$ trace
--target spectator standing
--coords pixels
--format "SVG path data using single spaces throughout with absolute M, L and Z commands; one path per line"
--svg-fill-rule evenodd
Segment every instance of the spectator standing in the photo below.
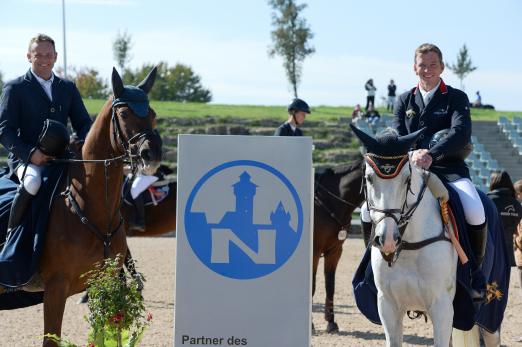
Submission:
M 370 104 L 375 105 L 375 99 L 376 89 L 377 89 L 374 85 L 373 79 L 369 79 L 366 83 L 365 85 L 365 89 L 367 92 L 367 100 L 366 104 L 365 111 L 368 111 L 369 109 Z
M 387 111 L 389 112 L 393 112 L 393 110 L 396 98 L 396 88 L 398 87 L 394 84 L 394 80 L 392 78 L 388 86 L 388 92 L 387 107 Z

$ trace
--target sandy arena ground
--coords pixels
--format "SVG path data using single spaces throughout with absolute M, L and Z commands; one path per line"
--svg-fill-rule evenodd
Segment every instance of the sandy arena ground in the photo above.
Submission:
M 344 245 L 344 251 L 337 275 L 335 305 L 336 319 L 341 331 L 336 334 L 327 334 L 323 332 L 326 326 L 323 316 L 323 299 L 325 295 L 323 278 L 319 277 L 313 307 L 313 318 L 317 331 L 312 338 L 313 347 L 384 346 L 384 334 L 381 327 L 373 324 L 360 314 L 354 303 L 351 286 L 351 278 L 363 252 L 363 244 L 361 238 L 349 238 Z M 174 298 L 175 237 L 166 238 L 130 238 L 129 242 L 140 271 L 144 273 L 147 279 L 144 292 L 146 306 L 153 316 L 153 323 L 145 333 L 141 346 L 154 347 L 173 346 Z M 41 337 L 43 329 L 43 305 L 11 311 L 3 311 L 0 320 L 0 347 L 26 347 L 41 346 Z M 511 294 L 502 331 L 502 346 L 522 346 L 516 340 L 522 333 L 522 303 L 520 287 L 517 280 L 511 280 Z M 87 314 L 87 306 L 75 304 L 80 295 L 75 295 L 67 301 L 63 327 L 64 336 L 84 346 L 88 325 L 83 317 Z M 423 320 L 410 321 L 406 317 L 404 334 L 405 338 L 405 346 L 424 346 L 433 344 L 431 323 L 425 324 Z M 270 347 L 286 347 L 284 346 L 266 346 Z

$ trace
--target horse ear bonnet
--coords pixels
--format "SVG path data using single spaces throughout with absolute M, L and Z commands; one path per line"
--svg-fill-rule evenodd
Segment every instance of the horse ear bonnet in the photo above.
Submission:
M 140 84 L 138 87 L 127 85 L 123 86 L 122 80 L 117 71 L 113 67 L 112 80 L 114 99 L 112 105 L 113 107 L 125 104 L 133 111 L 135 115 L 141 118 L 147 117 L 149 110 L 149 102 L 147 94 L 154 83 L 156 76 L 157 67 L 154 67 L 144 80 Z
M 382 178 L 393 178 L 398 174 L 407 161 L 407 153 L 414 145 L 418 137 L 424 132 L 426 128 L 421 129 L 411 134 L 403 136 L 399 136 L 396 130 L 388 128 L 378 134 L 375 138 L 369 135 L 357 128 L 352 124 L 349 125 L 366 149 L 368 154 L 365 156 L 365 160 L 371 165 L 376 173 Z
M 46 119 L 42 130 L 39 136 L 37 148 L 42 152 L 47 155 L 55 157 L 60 157 L 64 155 L 66 150 L 69 143 L 69 133 L 65 125 L 60 122 L 50 119 Z
M 124 104 L 128 105 L 131 109 L 138 117 L 143 118 L 147 117 L 149 109 L 149 101 L 147 95 L 143 90 L 135 86 L 125 85 L 121 93 L 113 102 L 113 106 L 121 105 Z
M 369 153 L 385 157 L 398 156 L 407 154 L 409 150 L 413 147 L 418 137 L 424 132 L 426 128 L 423 128 L 413 133 L 403 136 L 399 136 L 397 132 L 394 129 L 388 128 L 379 133 L 375 138 L 367 134 L 353 125 L 354 124 L 349 124 L 354 133 L 359 139 Z

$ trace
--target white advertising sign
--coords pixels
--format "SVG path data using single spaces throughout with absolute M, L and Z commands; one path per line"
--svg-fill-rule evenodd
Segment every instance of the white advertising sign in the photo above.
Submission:
M 311 321 L 311 303 L 312 183 L 312 139 L 305 137 L 178 135 L 178 187 L 175 318 L 175 346 L 310 347 Z

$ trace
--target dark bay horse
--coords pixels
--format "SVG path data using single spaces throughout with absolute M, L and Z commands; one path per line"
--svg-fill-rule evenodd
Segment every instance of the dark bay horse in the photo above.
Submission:
M 109 99 L 102 108 L 86 138 L 82 151 L 83 162 L 72 164 L 69 169 L 70 182 L 63 182 L 60 189 L 71 193 L 69 199 L 56 198 L 52 207 L 40 268 L 40 275 L 44 292 L 44 333 L 61 335 L 62 320 L 67 297 L 85 290 L 85 278 L 80 278 L 81 275 L 93 269 L 93 264 L 107 257 L 114 257 L 119 253 L 124 254 L 127 248 L 125 234 L 121 228 L 120 205 L 121 189 L 123 177 L 123 160 L 131 158 L 133 163 L 149 170 L 155 169 L 159 164 L 161 157 L 161 139 L 152 130 L 152 118 L 150 114 L 145 117 L 138 117 L 126 102 L 124 96 L 129 87 L 124 86 L 118 73 L 113 68 L 112 83 L 114 97 Z M 138 87 L 147 94 L 152 87 L 156 74 L 154 68 Z M 44 339 L 43 346 L 55 346 L 54 342 Z M 83 223 L 77 214 L 83 215 L 86 219 Z M 122 101 L 113 104 L 113 99 Z
M 354 164 L 335 167 L 315 175 L 314 212 L 313 251 L 313 285 L 312 296 L 315 292 L 316 284 L 316 275 L 320 257 L 324 255 L 324 271 L 326 292 L 325 309 L 324 315 L 327 322 L 327 332 L 331 333 L 339 330 L 334 318 L 334 298 L 336 269 L 341 256 L 345 236 L 341 230 L 349 232 L 353 211 L 365 200 L 361 188 L 363 176 L 362 161 L 358 160 Z

